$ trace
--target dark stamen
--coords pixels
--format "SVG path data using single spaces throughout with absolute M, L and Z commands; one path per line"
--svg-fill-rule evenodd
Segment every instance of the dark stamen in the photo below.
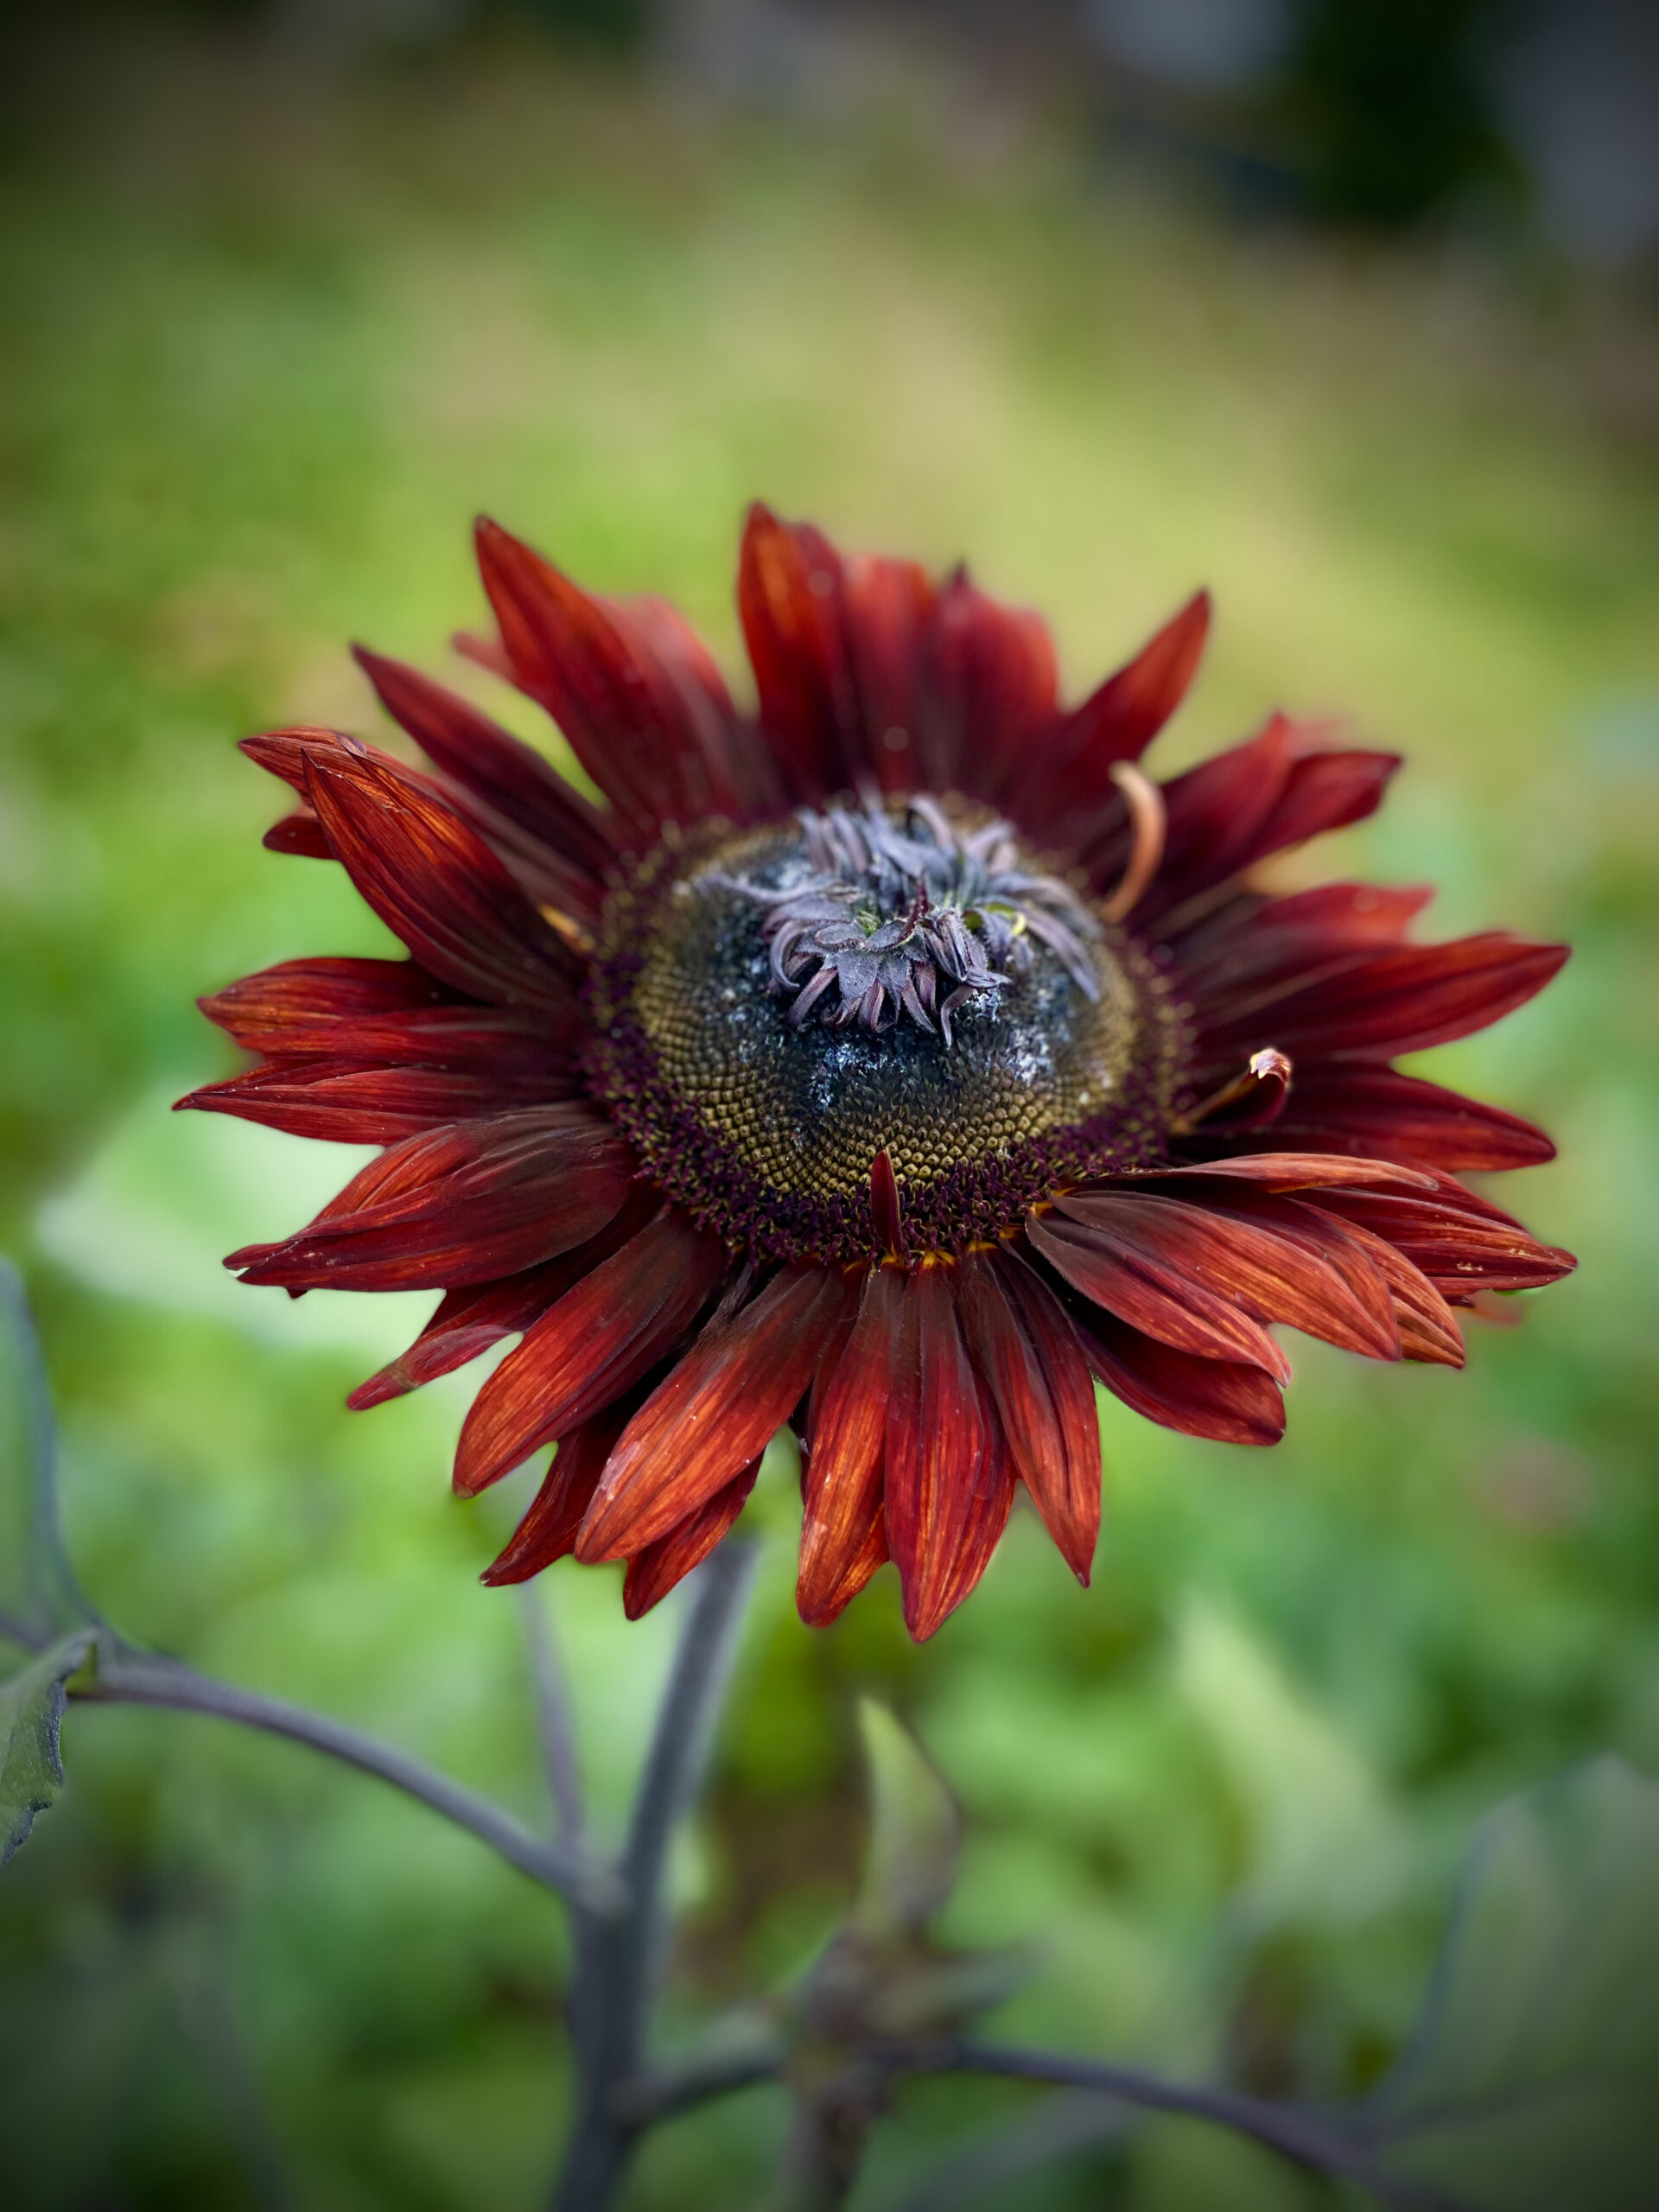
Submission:
M 929 796 L 917 795 L 893 811 L 874 792 L 863 795 L 860 808 L 800 812 L 810 874 L 786 888 L 772 889 L 730 876 L 723 880 L 769 909 L 763 925 L 774 988 L 792 997 L 789 1021 L 797 1027 L 815 1016 L 827 1026 L 888 1029 L 902 1016 L 951 1044 L 951 1016 L 965 1007 L 992 1012 L 1032 964 L 1033 939 L 1049 948 L 1088 999 L 1097 1000 L 1099 985 L 1085 941 L 1101 935 L 1096 920 L 1065 884 L 1026 868 L 1013 830 L 1001 820 L 960 829 Z

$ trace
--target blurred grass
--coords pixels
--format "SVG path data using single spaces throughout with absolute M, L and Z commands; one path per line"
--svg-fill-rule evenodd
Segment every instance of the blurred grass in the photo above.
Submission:
M 973 561 L 989 587 L 1049 610 L 1075 687 L 1122 656 L 1199 579 L 1217 590 L 1221 628 L 1198 693 L 1162 747 L 1176 764 L 1241 733 L 1270 704 L 1344 710 L 1412 761 L 1385 818 L 1292 868 L 1440 880 L 1442 929 L 1507 922 L 1577 944 L 1563 982 L 1500 1032 L 1436 1056 L 1455 1077 L 1550 1124 L 1564 1159 L 1508 1186 L 1516 1205 L 1585 1266 L 1513 1332 L 1477 1332 L 1468 1374 L 1374 1370 L 1299 1342 L 1290 1439 L 1270 1456 L 1188 1444 L 1108 1408 L 1108 1532 L 1086 1596 L 1024 1519 L 969 1607 L 917 1654 L 883 1581 L 827 1637 L 802 1630 L 789 1607 L 790 1471 L 779 1465 L 751 1509 L 778 1531 L 706 1824 L 686 1848 L 681 2018 L 801 1961 L 845 1893 L 859 1839 L 849 1701 L 868 1683 L 908 1709 L 967 1802 L 972 1834 L 954 1936 L 1046 1937 L 1047 1966 L 1008 2015 L 1014 2031 L 1324 2094 L 1371 2078 L 1410 2013 L 1454 1856 L 1477 1813 L 1514 1784 L 1607 1744 L 1659 1766 L 1659 1505 L 1652 1479 L 1659 682 L 1659 457 L 1643 427 L 1605 409 L 1609 351 L 1653 342 L 1565 302 L 1517 302 L 1469 270 L 1236 232 L 1084 180 L 1053 148 L 944 155 L 897 117 L 840 136 L 709 114 L 672 91 L 501 45 L 328 80 L 270 52 L 187 38 L 48 47 L 16 79 L 1 207 L 0 626 L 0 1212 L 37 1295 L 66 1424 L 68 1522 L 92 1594 L 132 1634 L 381 1728 L 535 1811 L 530 1721 L 511 1606 L 475 1586 L 508 1509 L 452 1503 L 444 1473 L 472 1374 L 359 1421 L 339 1410 L 345 1389 L 413 1333 L 423 1300 L 280 1300 L 229 1286 L 216 1254 L 297 1218 L 338 1177 L 321 1149 L 164 1109 L 227 1062 L 191 998 L 270 959 L 380 941 L 335 872 L 259 850 L 279 799 L 229 741 L 289 716 L 375 727 L 342 645 L 353 635 L 441 667 L 447 632 L 479 616 L 466 523 L 485 507 L 596 586 L 671 593 L 734 662 L 731 545 L 753 492 L 860 542 Z M 66 1730 L 71 1787 L 0 1892 L 0 2087 L 9 2202 L 22 2206 L 530 2207 L 562 2123 L 558 1924 L 513 1875 L 372 1787 L 175 1716 L 78 1711 Z M 617 1819 L 673 1621 L 624 1628 L 612 1576 L 558 1569 L 547 1582 L 574 1671 L 600 1818 Z M 1007 2206 L 1288 2207 L 1306 2194 L 1258 2158 L 1171 2125 L 984 2198 Z M 638 2212 L 746 2201 L 782 2120 L 766 2093 L 666 2129 L 640 2166 Z M 889 2207 L 944 2146 L 1026 2108 L 1019 2095 L 944 2084 L 906 2093 L 857 2202 Z

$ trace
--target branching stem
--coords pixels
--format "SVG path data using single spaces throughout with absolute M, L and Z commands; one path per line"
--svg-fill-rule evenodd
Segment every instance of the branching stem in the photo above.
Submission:
M 962 2043 L 893 2056 L 893 2071 L 931 2074 L 948 2072 L 986 2073 L 1095 2092 L 1141 2107 L 1201 2120 L 1243 2133 L 1302 2165 L 1357 2182 L 1382 2202 L 1406 2212 L 1457 2212 L 1443 2193 L 1395 2176 L 1381 2174 L 1363 2141 L 1336 2122 L 1305 2109 L 1216 2087 L 1181 2084 L 1141 2069 L 1013 2047 Z
M 77 1701 L 137 1703 L 196 1713 L 288 1738 L 375 1776 L 467 1829 L 521 1872 L 580 1908 L 616 1910 L 622 1901 L 622 1885 L 614 1872 L 566 1845 L 538 1839 L 497 1804 L 397 1749 L 325 1715 L 208 1677 L 176 1661 L 112 1649 L 101 1647 L 94 1677 L 70 1691 Z

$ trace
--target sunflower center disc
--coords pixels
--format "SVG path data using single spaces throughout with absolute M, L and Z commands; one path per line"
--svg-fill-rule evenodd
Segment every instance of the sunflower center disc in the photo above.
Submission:
M 1020 848 L 1005 823 L 957 824 L 923 799 L 856 815 L 836 810 L 738 834 L 691 856 L 663 851 L 608 906 L 594 993 L 594 1081 L 661 1185 L 733 1243 L 773 1255 L 860 1255 L 870 1250 L 869 1170 L 878 1152 L 890 1154 L 913 1243 L 950 1249 L 1010 1225 L 1054 1181 L 1148 1162 L 1160 1155 L 1176 1080 L 1177 1027 L 1152 963 Z

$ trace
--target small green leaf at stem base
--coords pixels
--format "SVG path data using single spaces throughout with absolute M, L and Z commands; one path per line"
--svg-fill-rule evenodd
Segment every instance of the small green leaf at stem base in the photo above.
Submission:
M 64 1682 L 85 1663 L 94 1640 L 94 1630 L 86 1627 L 67 1636 L 0 1687 L 0 1866 L 3 1866 L 27 1839 L 37 1815 L 49 1808 L 62 1790 L 64 1778 L 60 1751 L 60 1731 L 65 1700 Z

